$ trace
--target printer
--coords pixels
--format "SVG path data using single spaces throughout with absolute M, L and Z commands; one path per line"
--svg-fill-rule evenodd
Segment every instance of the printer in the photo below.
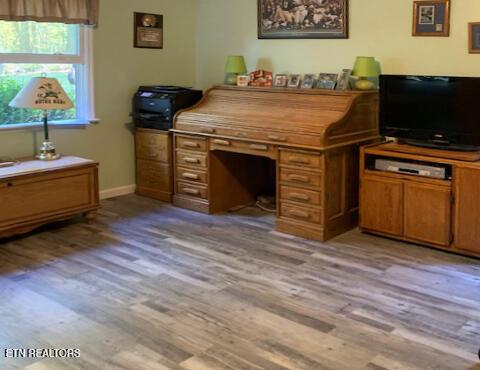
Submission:
M 140 86 L 133 99 L 133 110 L 132 115 L 135 126 L 139 128 L 147 128 L 161 130 L 170 130 L 173 126 L 173 120 L 174 116 L 179 110 L 187 108 L 195 104 L 201 99 L 203 95 L 202 91 L 186 88 L 174 86 Z

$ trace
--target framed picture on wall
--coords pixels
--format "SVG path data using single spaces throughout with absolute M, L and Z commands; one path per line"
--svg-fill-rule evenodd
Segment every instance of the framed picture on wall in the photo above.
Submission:
M 144 13 L 136 13 L 134 15 L 134 47 L 137 48 L 163 49 L 163 15 Z
M 413 18 L 413 30 L 412 32 L 413 36 L 439 36 L 448 37 L 450 32 L 450 0 L 445 0 L 425 1 L 414 1 Z
M 258 39 L 315 39 L 348 38 L 348 0 L 257 0 L 258 4 Z
M 480 22 L 472 22 L 474 23 L 469 23 L 469 52 L 472 54 L 479 53 L 480 55 Z

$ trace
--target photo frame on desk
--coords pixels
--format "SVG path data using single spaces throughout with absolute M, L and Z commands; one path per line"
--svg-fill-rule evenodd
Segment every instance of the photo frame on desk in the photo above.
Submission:
M 429 36 L 448 37 L 450 34 L 450 0 L 436 0 L 430 1 L 419 0 L 414 1 L 413 12 L 413 19 L 412 36 Z
M 163 49 L 163 15 L 134 12 L 134 48 L 160 49 Z

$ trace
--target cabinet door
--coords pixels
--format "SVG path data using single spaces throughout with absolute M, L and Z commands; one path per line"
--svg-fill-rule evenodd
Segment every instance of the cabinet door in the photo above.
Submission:
M 411 182 L 404 184 L 404 236 L 407 238 L 442 246 L 449 246 L 451 242 L 451 188 L 447 187 Z
M 385 179 L 378 177 L 363 177 L 361 183 L 360 216 L 360 220 L 361 227 L 367 229 L 397 236 L 402 236 L 403 232 L 403 184 L 399 181 Z
M 455 194 L 456 200 L 454 225 L 455 247 L 467 251 L 480 253 L 480 169 L 462 168 L 457 167 L 455 170 Z

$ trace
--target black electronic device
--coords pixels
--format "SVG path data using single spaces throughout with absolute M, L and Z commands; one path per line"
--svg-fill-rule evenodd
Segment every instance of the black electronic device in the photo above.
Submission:
M 404 139 L 407 143 L 435 148 L 455 150 L 480 150 L 480 78 L 464 77 L 453 77 L 398 75 L 381 75 L 380 80 L 380 130 L 382 135 Z
M 193 89 L 173 86 L 140 86 L 133 99 L 133 112 L 132 114 L 135 126 L 141 128 L 148 128 L 160 130 L 168 130 L 172 128 L 174 116 L 179 110 L 187 108 L 194 105 L 201 99 L 203 95 L 202 91 Z

